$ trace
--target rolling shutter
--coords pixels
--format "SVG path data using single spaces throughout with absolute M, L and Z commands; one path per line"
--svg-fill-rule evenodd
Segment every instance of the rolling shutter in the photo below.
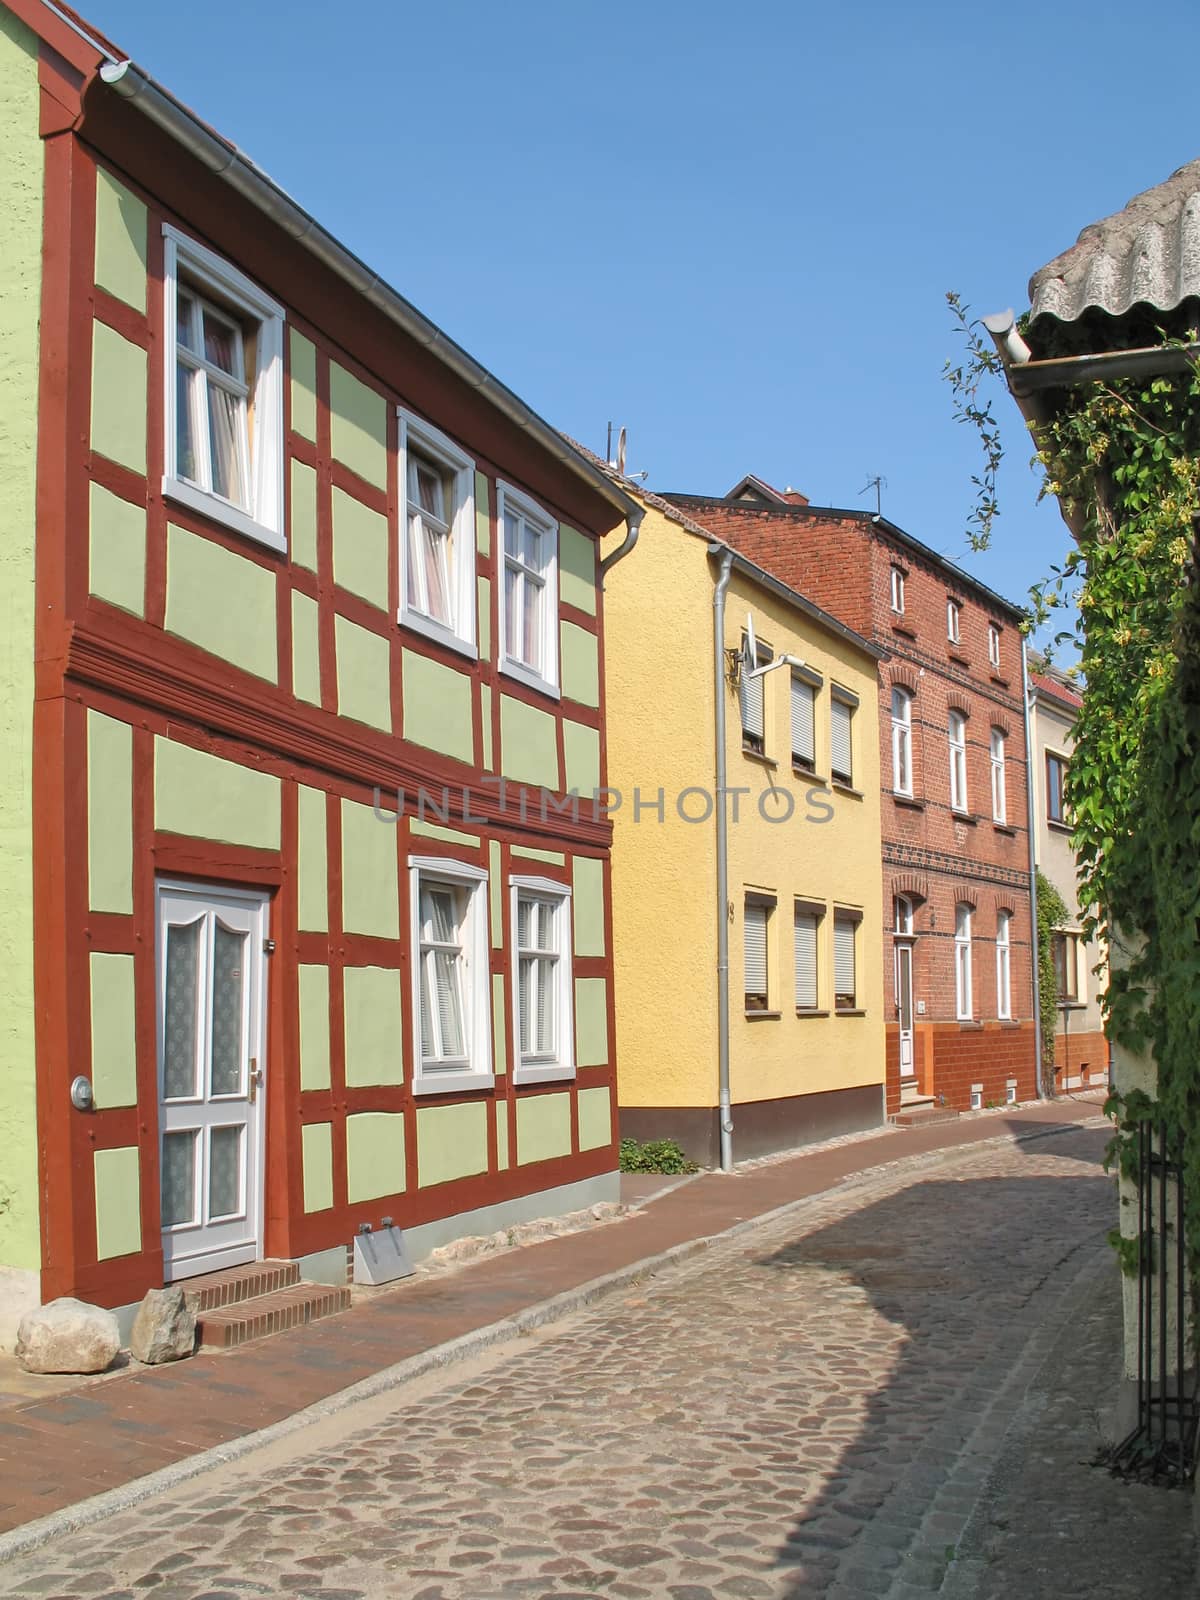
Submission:
M 854 707 L 836 697 L 831 700 L 831 767 L 833 775 L 849 781 L 853 775 L 851 730 Z
M 814 714 L 816 695 L 815 687 L 802 679 L 793 677 L 791 683 L 791 735 L 793 759 L 805 765 L 815 766 L 815 739 Z
M 834 929 L 834 975 L 836 1004 L 844 1009 L 854 1009 L 856 1004 L 855 945 L 856 919 L 835 914 Z
M 760 903 L 746 903 L 744 915 L 744 991 L 746 996 L 767 997 L 767 927 L 768 907 Z
M 764 736 L 763 713 L 763 681 L 761 677 L 752 678 L 749 674 L 753 664 L 747 662 L 740 681 L 741 716 L 743 732 L 762 742 Z
M 817 936 L 819 919 L 814 913 L 796 910 L 795 917 L 794 950 L 795 954 L 795 1006 L 802 1009 L 816 1009 L 818 1004 L 817 965 Z

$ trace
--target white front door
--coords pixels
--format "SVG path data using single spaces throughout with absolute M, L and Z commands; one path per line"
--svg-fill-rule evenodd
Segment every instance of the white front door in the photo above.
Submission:
M 896 979 L 896 1001 L 899 1024 L 900 1077 L 913 1076 L 913 1012 L 912 945 L 908 943 L 897 943 L 895 947 Z
M 262 893 L 162 882 L 157 885 L 158 1057 L 161 1215 L 166 1281 L 226 1268 L 259 1258 L 262 1252 L 265 1031 L 264 941 L 268 930 L 268 901 Z

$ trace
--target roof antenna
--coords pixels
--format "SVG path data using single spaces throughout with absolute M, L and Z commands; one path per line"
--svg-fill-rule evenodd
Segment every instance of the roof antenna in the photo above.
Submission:
M 871 488 L 875 488 L 876 500 L 876 515 L 881 516 L 881 488 L 887 486 L 888 479 L 877 474 L 873 477 L 869 477 L 863 489 L 859 491 L 860 496 L 867 493 Z

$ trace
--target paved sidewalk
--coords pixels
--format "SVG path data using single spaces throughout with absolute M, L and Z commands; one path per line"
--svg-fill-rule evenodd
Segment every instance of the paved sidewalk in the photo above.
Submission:
M 672 1250 L 680 1254 L 715 1235 L 899 1160 L 957 1149 L 1006 1135 L 1036 1136 L 1096 1118 L 1100 1107 L 1095 1099 L 1052 1103 L 872 1138 L 749 1168 L 732 1176 L 707 1174 L 673 1189 L 617 1223 L 485 1258 L 451 1274 L 412 1279 L 334 1318 L 228 1352 L 201 1355 L 174 1366 L 136 1370 L 98 1385 L 0 1411 L 0 1531 L 20 1525 L 262 1429 L 403 1361 L 498 1325 L 497 1338 L 515 1331 L 509 1319 L 536 1321 L 546 1303 L 562 1297 L 560 1314 L 605 1291 L 601 1279 L 628 1282 L 639 1266 Z

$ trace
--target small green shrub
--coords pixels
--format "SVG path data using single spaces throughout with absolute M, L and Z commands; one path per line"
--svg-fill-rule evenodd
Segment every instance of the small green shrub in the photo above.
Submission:
M 688 1157 L 676 1142 L 670 1139 L 650 1140 L 641 1145 L 633 1138 L 621 1139 L 619 1151 L 619 1167 L 622 1172 L 637 1172 L 667 1175 L 690 1174 L 699 1171 L 698 1165 Z

